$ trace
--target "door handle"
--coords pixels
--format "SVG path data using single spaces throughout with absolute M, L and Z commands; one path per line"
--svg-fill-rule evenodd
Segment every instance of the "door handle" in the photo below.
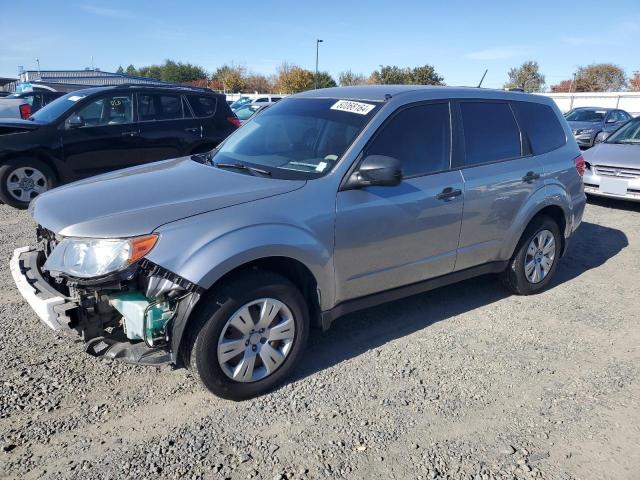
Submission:
M 138 131 L 126 131 L 128 132 L 123 132 L 122 131 L 121 136 L 129 136 L 131 137 L 140 135 Z
M 532 171 L 528 171 L 526 175 L 522 177 L 522 181 L 526 183 L 531 183 L 535 180 L 539 179 L 541 175 Z
M 455 197 L 462 195 L 462 190 L 458 189 L 455 189 L 451 187 L 446 187 L 443 191 L 438 194 L 437 194 L 436 198 L 439 200 L 443 200 L 448 201 L 454 198 Z
M 193 128 L 185 128 L 184 130 L 185 132 L 194 133 L 198 133 L 200 129 L 201 128 L 195 127 L 191 127 Z

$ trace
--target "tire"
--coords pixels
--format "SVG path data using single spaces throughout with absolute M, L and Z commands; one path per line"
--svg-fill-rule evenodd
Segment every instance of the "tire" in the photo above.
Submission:
M 533 218 L 525 230 L 506 269 L 502 274 L 503 283 L 512 293 L 520 295 L 531 295 L 541 292 L 548 286 L 554 275 L 560 259 L 561 247 L 561 234 L 558 224 L 551 218 L 545 215 L 541 215 Z M 553 237 L 553 248 L 545 240 L 549 234 Z M 553 254 L 552 262 L 545 272 L 544 265 L 548 265 L 549 254 Z M 547 246 L 547 248 L 536 248 L 537 242 L 543 239 L 541 247 Z M 536 253 L 533 257 L 530 253 L 536 249 Z M 529 268 L 533 259 L 533 271 Z M 539 254 L 544 249 L 548 254 Z M 529 251 L 532 245 L 534 250 Z
M 248 399 L 267 393 L 283 382 L 299 362 L 306 344 L 310 325 L 308 307 L 300 291 L 287 279 L 277 274 L 265 271 L 251 270 L 233 277 L 218 289 L 210 293 L 191 318 L 183 353 L 189 356 L 184 361 L 209 391 L 222 398 L 236 401 Z M 277 306 L 278 310 L 265 332 L 260 333 L 259 324 L 260 314 L 266 301 L 266 306 Z M 271 333 L 272 337 L 290 335 L 291 338 L 268 341 L 267 336 Z M 250 372 L 244 366 L 249 364 L 253 365 Z M 244 334 L 235 325 L 240 325 L 245 332 Z M 223 359 L 228 358 L 225 364 L 219 355 L 224 355 Z M 227 347 L 221 346 L 221 342 L 226 342 Z M 231 378 L 235 371 L 238 377 Z M 257 333 L 250 334 L 249 329 Z M 248 312 L 243 308 L 248 305 Z
M 0 167 L 0 200 L 8 205 L 20 209 L 26 209 L 33 198 L 55 186 L 55 175 L 52 169 L 44 163 L 34 159 L 19 159 L 8 162 Z M 10 185 L 15 185 L 17 188 L 12 189 Z

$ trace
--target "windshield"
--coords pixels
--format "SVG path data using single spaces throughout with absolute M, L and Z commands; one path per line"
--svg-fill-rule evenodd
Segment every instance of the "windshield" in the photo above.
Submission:
M 595 122 L 599 122 L 603 121 L 606 115 L 606 111 L 602 110 L 592 110 L 581 109 L 577 110 L 573 110 L 567 113 L 565 117 L 567 121 Z
M 49 123 L 55 120 L 64 114 L 78 102 L 88 95 L 80 92 L 72 92 L 56 99 L 39 110 L 32 115 L 29 119 L 39 122 Z
M 251 103 L 251 99 L 248 97 L 241 97 L 230 105 L 231 110 L 236 110 L 245 105 L 249 103 Z
M 640 119 L 636 119 L 629 122 L 608 137 L 605 142 L 607 143 L 620 144 L 640 144 Z
M 237 117 L 242 121 L 247 120 L 257 111 L 261 108 L 259 105 L 255 105 L 251 104 L 240 108 L 235 111 Z
M 336 99 L 297 99 L 293 98 L 281 101 L 265 110 L 229 137 L 214 153 L 213 163 L 239 163 L 269 171 L 273 177 L 291 179 L 312 179 L 324 175 L 330 171 L 363 128 L 379 108 L 379 104 L 372 102 L 355 102 Z

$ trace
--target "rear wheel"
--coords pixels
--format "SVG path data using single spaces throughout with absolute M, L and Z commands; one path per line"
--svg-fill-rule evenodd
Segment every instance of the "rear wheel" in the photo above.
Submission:
M 537 293 L 545 289 L 551 280 L 556 270 L 560 255 L 561 241 L 560 230 L 556 222 L 549 217 L 542 215 L 533 219 L 523 234 L 509 263 L 508 267 L 502 274 L 503 283 L 511 292 L 521 295 L 528 295 Z
M 31 201 L 37 196 L 54 187 L 54 175 L 52 170 L 45 164 L 37 160 L 24 159 L 10 162 L 4 165 L 0 166 L 0 200 L 7 204 L 20 209 L 26 209 Z
M 304 298 L 297 288 L 286 278 L 270 272 L 250 271 L 235 277 L 209 296 L 196 312 L 191 324 L 186 351 L 190 356 L 187 363 L 207 389 L 220 397 L 233 400 L 243 400 L 266 393 L 284 381 L 299 362 L 308 336 L 309 324 L 308 311 Z

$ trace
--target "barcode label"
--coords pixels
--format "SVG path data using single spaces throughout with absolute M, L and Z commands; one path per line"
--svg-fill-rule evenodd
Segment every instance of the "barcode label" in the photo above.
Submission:
M 348 112 L 363 115 L 367 115 L 376 105 L 359 102 L 344 100 L 340 100 L 330 107 L 330 109 L 335 110 Z

